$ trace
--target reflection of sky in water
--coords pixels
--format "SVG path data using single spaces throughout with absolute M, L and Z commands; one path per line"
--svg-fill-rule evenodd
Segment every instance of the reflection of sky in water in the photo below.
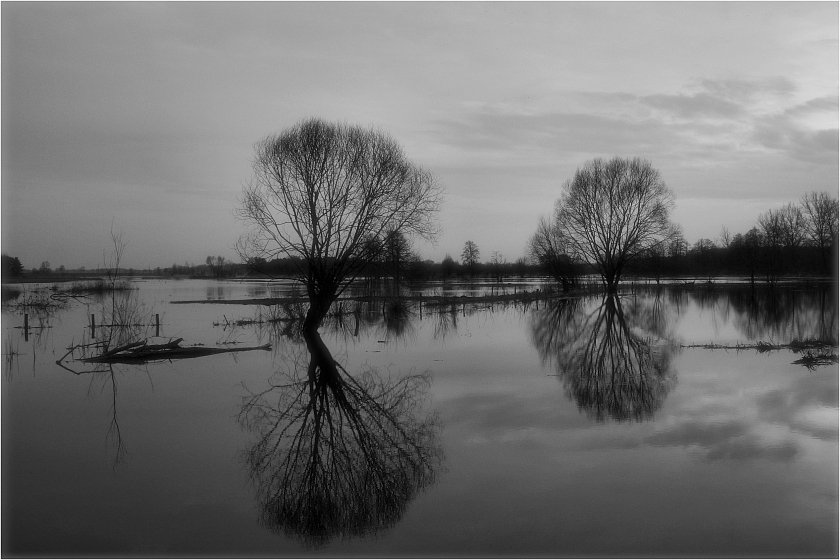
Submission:
M 592 421 L 566 393 L 554 361 L 543 361 L 531 337 L 531 317 L 545 309 L 542 301 L 527 308 L 497 305 L 474 312 L 458 306 L 443 330 L 439 313 L 415 310 L 409 336 L 395 337 L 378 323 L 362 321 L 358 335 L 323 329 L 323 339 L 349 372 L 366 367 L 394 377 L 427 371 L 433 376 L 426 406 L 441 417 L 445 473 L 411 503 L 398 524 L 373 540 L 336 541 L 318 553 L 336 556 L 464 555 L 495 556 L 687 555 L 766 556 L 836 555 L 838 490 L 838 366 L 809 371 L 791 363 L 798 355 L 787 351 L 765 353 L 685 348 L 674 353 L 669 364 L 677 379 L 649 421 Z M 254 499 L 238 454 L 252 442 L 234 421 L 246 390 L 265 390 L 269 376 L 284 365 L 293 343 L 276 341 L 273 352 L 255 352 L 120 369 L 115 398 L 106 378 L 77 377 L 54 367 L 55 353 L 21 344 L 22 359 L 3 387 L 4 463 L 16 501 L 13 528 L 23 541 L 72 550 L 77 546 L 105 553 L 128 550 L 146 554 L 309 555 L 297 544 L 257 526 Z M 656 310 L 621 299 L 630 330 L 691 343 L 747 341 L 743 325 L 764 324 L 768 314 L 717 299 L 713 304 L 690 295 L 675 302 L 662 296 L 668 304 Z M 205 282 L 143 283 L 151 305 L 165 316 L 165 334 L 212 344 L 229 337 L 247 345 L 271 336 L 253 326 L 225 331 L 215 320 L 254 316 L 253 307 L 233 305 L 163 305 L 171 299 L 201 299 L 207 294 Z M 78 337 L 91 310 L 81 306 L 65 313 L 50 330 L 50 344 L 59 349 Z M 112 403 L 116 402 L 128 456 L 115 471 L 106 438 Z M 786 303 L 774 314 L 787 324 L 803 324 L 815 313 L 799 300 Z M 229 299 L 245 296 L 254 289 L 231 282 Z M 4 329 L 21 322 L 4 313 Z

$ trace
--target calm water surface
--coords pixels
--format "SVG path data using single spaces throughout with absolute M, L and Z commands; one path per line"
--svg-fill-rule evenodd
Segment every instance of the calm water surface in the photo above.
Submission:
M 104 367 L 63 358 L 69 345 L 91 341 L 90 315 L 100 317 L 109 300 L 70 304 L 47 314 L 30 311 L 28 341 L 24 336 L 22 311 L 5 306 L 3 314 L 3 555 L 331 556 L 838 556 L 838 365 L 802 367 L 795 352 L 696 348 L 696 344 L 782 343 L 816 337 L 837 339 L 837 303 L 834 289 L 784 287 L 773 292 L 739 287 L 637 289 L 617 297 L 488 304 L 411 305 L 407 310 L 371 303 L 355 314 L 351 303 L 320 329 L 321 338 L 288 337 L 288 322 L 267 322 L 285 310 L 221 301 L 293 294 L 290 284 L 190 281 L 138 281 L 134 305 L 146 319 L 141 335 L 154 336 L 153 315 L 160 315 L 160 336 L 184 338 L 184 344 L 250 346 L 271 343 L 273 348 L 151 364 Z M 478 294 L 492 288 L 437 285 L 424 290 L 425 295 Z M 212 304 L 174 304 L 186 300 L 214 300 Z M 323 367 L 330 353 L 339 367 Z

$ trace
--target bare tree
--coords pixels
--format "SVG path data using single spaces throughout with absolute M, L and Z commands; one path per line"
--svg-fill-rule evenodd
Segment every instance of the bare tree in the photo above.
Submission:
M 541 217 L 536 231 L 529 240 L 528 251 L 529 257 L 557 282 L 561 284 L 564 292 L 570 290 L 576 283 L 576 264 L 570 244 L 563 230 L 556 221 L 551 221 L 545 217 Z
M 433 176 L 407 159 L 398 144 L 385 133 L 313 118 L 302 122 L 279 134 L 269 136 L 255 145 L 254 178 L 245 188 L 238 216 L 255 229 L 240 239 L 237 248 L 244 261 L 290 257 L 307 289 L 310 305 L 304 328 L 316 328 L 332 303 L 366 265 L 369 247 L 380 246 L 370 240 L 381 240 L 387 232 L 398 232 L 431 240 L 437 235 L 436 217 L 443 191 Z
M 453 274 L 456 267 L 456 264 L 453 258 L 447 253 L 443 259 L 441 268 L 444 280 Z
M 668 217 L 673 205 L 673 194 L 649 162 L 638 158 L 628 159 L 614 158 L 608 161 L 596 159 L 589 162 L 575 173 L 575 177 L 564 185 L 564 191 L 558 202 L 557 223 L 568 240 L 575 256 L 592 264 L 601 275 L 608 292 L 615 292 L 626 265 L 652 247 L 665 243 L 675 231 Z
M 806 219 L 805 228 L 808 236 L 815 246 L 820 248 L 824 270 L 828 270 L 828 256 L 831 245 L 836 244 L 838 236 L 838 198 L 830 196 L 827 192 L 819 192 L 813 191 L 802 198 L 801 203 Z
M 391 276 L 395 293 L 398 293 L 402 275 L 408 268 L 411 263 L 419 258 L 412 250 L 411 243 L 402 232 L 396 231 L 391 231 L 386 233 L 382 250 L 382 259 L 386 273 Z
M 800 208 L 790 203 L 779 209 L 775 210 L 771 209 L 759 216 L 758 221 L 762 231 L 765 250 L 765 274 L 768 282 L 775 282 L 787 264 L 789 269 L 795 269 L 796 262 L 796 252 L 805 240 L 805 220 Z
M 465 244 L 462 253 L 462 263 L 469 268 L 470 274 L 474 274 L 475 265 L 479 263 L 480 253 L 478 246 L 470 240 L 465 242 Z
M 225 276 L 226 272 L 226 268 L 228 265 L 225 258 L 221 256 L 214 257 L 212 256 L 207 256 L 205 263 L 207 267 L 208 267 L 212 277 L 221 277 Z
M 806 221 L 801 209 L 792 203 L 789 203 L 779 210 L 782 239 L 784 246 L 792 250 L 796 249 L 804 243 L 807 234 L 806 229 Z
M 720 245 L 723 249 L 728 249 L 732 241 L 732 235 L 729 229 L 725 226 L 723 226 L 719 235 Z

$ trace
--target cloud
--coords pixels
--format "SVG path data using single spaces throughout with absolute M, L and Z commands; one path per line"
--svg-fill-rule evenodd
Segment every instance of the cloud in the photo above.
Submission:
M 706 420 L 697 421 L 692 420 L 683 422 L 645 438 L 644 443 L 655 446 L 698 447 L 704 450 L 704 458 L 710 461 L 725 459 L 734 460 L 761 459 L 786 462 L 795 458 L 799 450 L 795 442 L 789 439 L 779 442 L 760 438 L 753 432 L 754 428 L 751 424 L 740 420 L 735 420 L 717 423 Z
M 658 94 L 643 96 L 639 98 L 641 102 L 655 109 L 661 110 L 683 119 L 702 118 L 736 118 L 744 115 L 746 111 L 742 105 L 723 98 L 705 93 L 699 93 L 692 95 L 680 94 L 676 95 Z
M 764 421 L 787 426 L 793 431 L 829 442 L 836 442 L 838 435 L 838 421 L 837 416 L 838 398 L 836 382 L 825 376 L 807 376 L 796 379 L 788 388 L 771 391 L 757 399 L 759 418 Z
M 836 116 L 838 112 L 838 107 L 840 107 L 840 98 L 835 95 L 830 96 L 824 96 L 811 99 L 807 101 L 788 108 L 784 112 L 785 115 L 792 116 L 800 116 L 826 112 Z
M 726 79 L 704 78 L 695 79 L 690 82 L 691 86 L 697 87 L 711 95 L 718 98 L 742 103 L 752 101 L 759 95 L 768 95 L 778 97 L 790 97 L 796 90 L 796 85 L 788 78 L 781 76 L 772 76 L 754 79 Z
M 755 124 L 751 140 L 761 147 L 802 162 L 830 165 L 836 165 L 840 145 L 837 128 L 810 130 L 798 125 L 788 116 L 784 114 L 779 114 L 761 120 Z

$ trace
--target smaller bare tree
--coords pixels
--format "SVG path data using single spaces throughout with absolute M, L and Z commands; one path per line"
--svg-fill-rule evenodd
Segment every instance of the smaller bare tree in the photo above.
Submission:
M 723 249 L 728 249 L 732 241 L 732 235 L 729 229 L 725 226 L 723 226 L 719 235 L 720 245 Z
M 475 267 L 480 261 L 480 252 L 478 246 L 473 241 L 469 240 L 465 242 L 465 244 L 462 253 L 462 263 L 467 266 L 471 275 L 474 275 Z
M 541 217 L 536 231 L 529 240 L 528 251 L 529 257 L 557 282 L 561 285 L 564 292 L 569 291 L 577 283 L 576 270 L 576 261 L 569 240 L 565 237 L 563 228 L 555 221 L 551 221 L 545 217 Z
M 827 271 L 829 254 L 832 244 L 836 245 L 838 237 L 838 198 L 830 196 L 827 192 L 820 192 L 814 191 L 804 196 L 800 202 L 806 219 L 805 230 L 812 243 L 820 249 L 823 269 Z

